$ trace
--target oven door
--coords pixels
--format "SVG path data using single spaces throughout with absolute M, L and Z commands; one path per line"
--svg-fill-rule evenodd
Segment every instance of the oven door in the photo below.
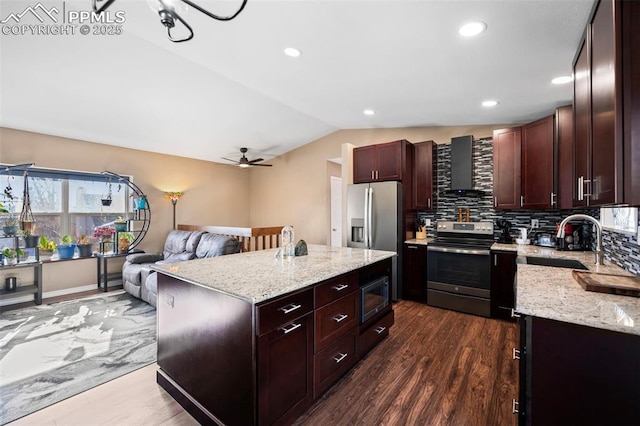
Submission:
M 449 247 L 427 246 L 427 300 L 429 305 L 490 317 L 491 262 L 489 250 L 479 249 L 462 249 Z

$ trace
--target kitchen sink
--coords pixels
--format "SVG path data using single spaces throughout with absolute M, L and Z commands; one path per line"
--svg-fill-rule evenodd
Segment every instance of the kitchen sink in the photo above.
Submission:
M 590 270 L 583 263 L 579 261 L 574 259 L 556 258 L 538 257 L 532 256 L 525 256 L 517 258 L 520 260 L 516 263 L 527 264 L 545 266 L 567 268 L 583 270 Z

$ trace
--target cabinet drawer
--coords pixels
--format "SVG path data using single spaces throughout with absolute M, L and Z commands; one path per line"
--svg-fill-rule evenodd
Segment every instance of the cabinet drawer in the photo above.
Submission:
M 358 327 L 353 327 L 347 334 L 314 356 L 314 399 L 316 399 L 349 369 L 353 366 L 358 359 L 356 356 L 356 343 L 358 331 Z
M 261 335 L 274 329 L 281 325 L 312 311 L 313 309 L 313 289 L 309 289 L 286 296 L 257 307 L 257 334 Z
M 334 341 L 348 330 L 359 324 L 358 313 L 358 292 L 353 292 L 315 311 L 315 352 L 319 351 Z
M 394 312 L 392 309 L 391 311 L 361 333 L 358 340 L 358 349 L 359 357 L 363 356 L 374 347 L 389 334 L 389 329 L 394 323 Z
M 329 280 L 315 287 L 315 304 L 316 308 L 322 307 L 326 304 L 338 299 L 341 297 L 358 289 L 358 273 L 349 273 Z

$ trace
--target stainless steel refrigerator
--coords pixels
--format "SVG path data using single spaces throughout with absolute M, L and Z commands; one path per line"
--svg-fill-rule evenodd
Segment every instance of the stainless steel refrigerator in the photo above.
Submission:
M 403 242 L 402 221 L 402 184 L 398 182 L 376 182 L 378 183 L 357 184 L 349 185 L 347 195 L 347 246 L 351 247 L 393 251 L 399 255 L 393 259 L 392 300 L 398 300 L 401 296 L 398 285 L 401 281 L 402 275 L 398 261 L 401 251 Z

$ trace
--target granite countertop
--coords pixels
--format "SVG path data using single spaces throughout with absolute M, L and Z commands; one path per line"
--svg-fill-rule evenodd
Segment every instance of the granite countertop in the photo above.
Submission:
M 263 250 L 181 262 L 170 264 L 158 264 L 151 267 L 167 275 L 199 285 L 205 286 L 248 301 L 255 304 L 294 291 L 299 290 L 325 280 L 360 268 L 367 265 L 395 256 L 396 252 L 316 245 L 308 245 L 308 255 L 288 259 L 276 258 L 277 249 Z
M 517 313 L 631 334 L 640 335 L 640 298 L 586 291 L 572 278 L 572 269 L 518 263 L 516 279 L 516 309 Z M 633 276 L 633 274 L 605 260 L 605 265 L 594 265 L 595 256 L 594 252 L 560 251 L 554 249 L 527 245 L 516 245 L 494 244 L 491 249 L 516 251 L 519 256 L 527 256 L 576 259 L 582 262 L 592 272 L 619 275 Z

